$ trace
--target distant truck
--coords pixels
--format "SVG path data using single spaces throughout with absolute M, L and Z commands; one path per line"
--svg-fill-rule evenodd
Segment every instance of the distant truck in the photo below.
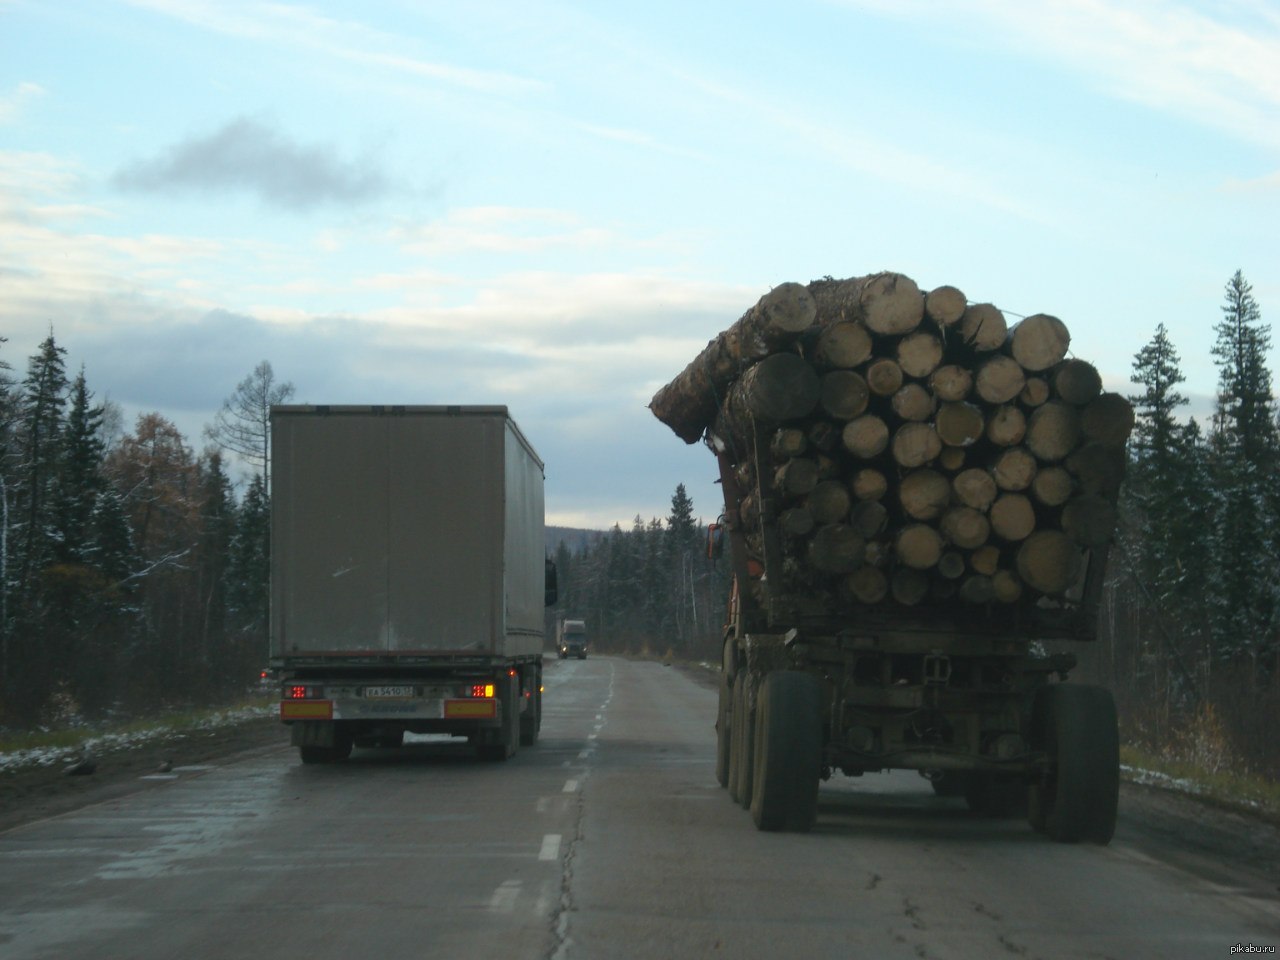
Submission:
M 503 406 L 273 406 L 272 410 L 272 481 L 270 666 L 282 680 L 281 716 L 305 764 L 345 760 L 355 746 L 399 746 L 406 732 L 447 734 L 467 738 L 485 759 L 502 760 L 535 743 L 540 728 L 545 605 L 555 602 L 554 569 L 544 561 L 544 465 Z
M 584 620 L 566 619 L 560 619 L 557 623 L 556 645 L 558 654 L 561 660 L 573 655 L 582 660 L 586 658 L 587 640 L 586 626 Z

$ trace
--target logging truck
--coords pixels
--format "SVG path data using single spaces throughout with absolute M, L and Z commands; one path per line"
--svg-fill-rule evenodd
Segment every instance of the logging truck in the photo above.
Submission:
M 555 602 L 554 568 L 544 558 L 543 463 L 503 406 L 289 406 L 272 406 L 270 666 L 282 680 L 280 714 L 305 764 L 344 761 L 355 747 L 400 747 L 406 732 L 465 736 L 483 759 L 504 760 L 536 741 L 540 729 L 545 606 Z
M 711 544 L 728 546 L 734 577 L 724 634 L 717 715 L 716 777 L 762 830 L 808 831 L 816 820 L 819 783 L 837 772 L 852 776 L 894 769 L 917 770 L 942 794 L 962 795 L 981 814 L 1026 816 L 1033 827 L 1060 842 L 1109 842 L 1115 827 L 1119 772 L 1116 712 L 1108 690 L 1067 680 L 1077 658 L 1062 646 L 1096 638 L 1098 604 L 1133 411 L 1123 398 L 1103 392 L 1096 369 L 1066 355 L 1070 333 L 1056 317 L 1034 314 L 1011 328 L 992 304 L 972 304 L 953 286 L 925 293 L 900 273 L 777 287 L 716 339 L 652 399 L 650 410 L 687 442 L 704 441 L 716 456 L 725 505 Z

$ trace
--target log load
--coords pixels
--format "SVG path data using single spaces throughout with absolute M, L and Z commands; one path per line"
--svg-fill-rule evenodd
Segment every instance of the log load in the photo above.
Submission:
M 650 410 L 687 443 L 704 437 L 732 466 L 743 500 L 726 505 L 726 517 L 745 532 L 754 597 L 800 595 L 832 612 L 913 607 L 916 617 L 932 605 L 974 611 L 1026 609 L 1048 598 L 1052 606 L 1076 602 L 1090 554 L 1105 549 L 1113 535 L 1133 409 L 1123 396 L 1105 392 L 1096 366 L 1068 355 L 1071 334 L 1063 320 L 1043 312 L 1009 324 L 998 306 L 970 302 L 957 286 L 943 285 L 926 292 L 902 274 L 883 272 L 849 279 L 783 284 L 766 294 L 655 395 Z M 767 551 L 777 569 L 764 575 Z

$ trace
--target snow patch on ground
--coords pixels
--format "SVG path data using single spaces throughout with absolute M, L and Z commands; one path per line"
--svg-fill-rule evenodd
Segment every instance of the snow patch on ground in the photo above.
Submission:
M 0 773 L 17 771 L 21 769 L 44 767 L 67 763 L 86 755 L 91 756 L 123 749 L 133 749 L 161 739 L 181 738 L 195 732 L 220 728 L 275 714 L 277 708 L 273 706 L 254 706 L 226 710 L 212 715 L 197 724 L 179 727 L 161 722 L 152 727 L 126 733 L 113 733 L 88 736 L 77 745 L 69 746 L 38 747 L 0 753 Z

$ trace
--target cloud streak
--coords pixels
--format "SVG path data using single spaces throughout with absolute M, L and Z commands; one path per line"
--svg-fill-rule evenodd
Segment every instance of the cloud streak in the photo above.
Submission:
M 208 135 L 191 137 L 176 144 L 160 156 L 130 163 L 116 173 L 111 183 L 119 189 L 136 192 L 203 193 L 247 192 L 269 206 L 299 211 L 327 204 L 358 204 L 375 200 L 388 192 L 389 184 L 381 173 L 358 164 L 336 159 L 328 146 L 299 144 L 255 119 L 236 118 Z

